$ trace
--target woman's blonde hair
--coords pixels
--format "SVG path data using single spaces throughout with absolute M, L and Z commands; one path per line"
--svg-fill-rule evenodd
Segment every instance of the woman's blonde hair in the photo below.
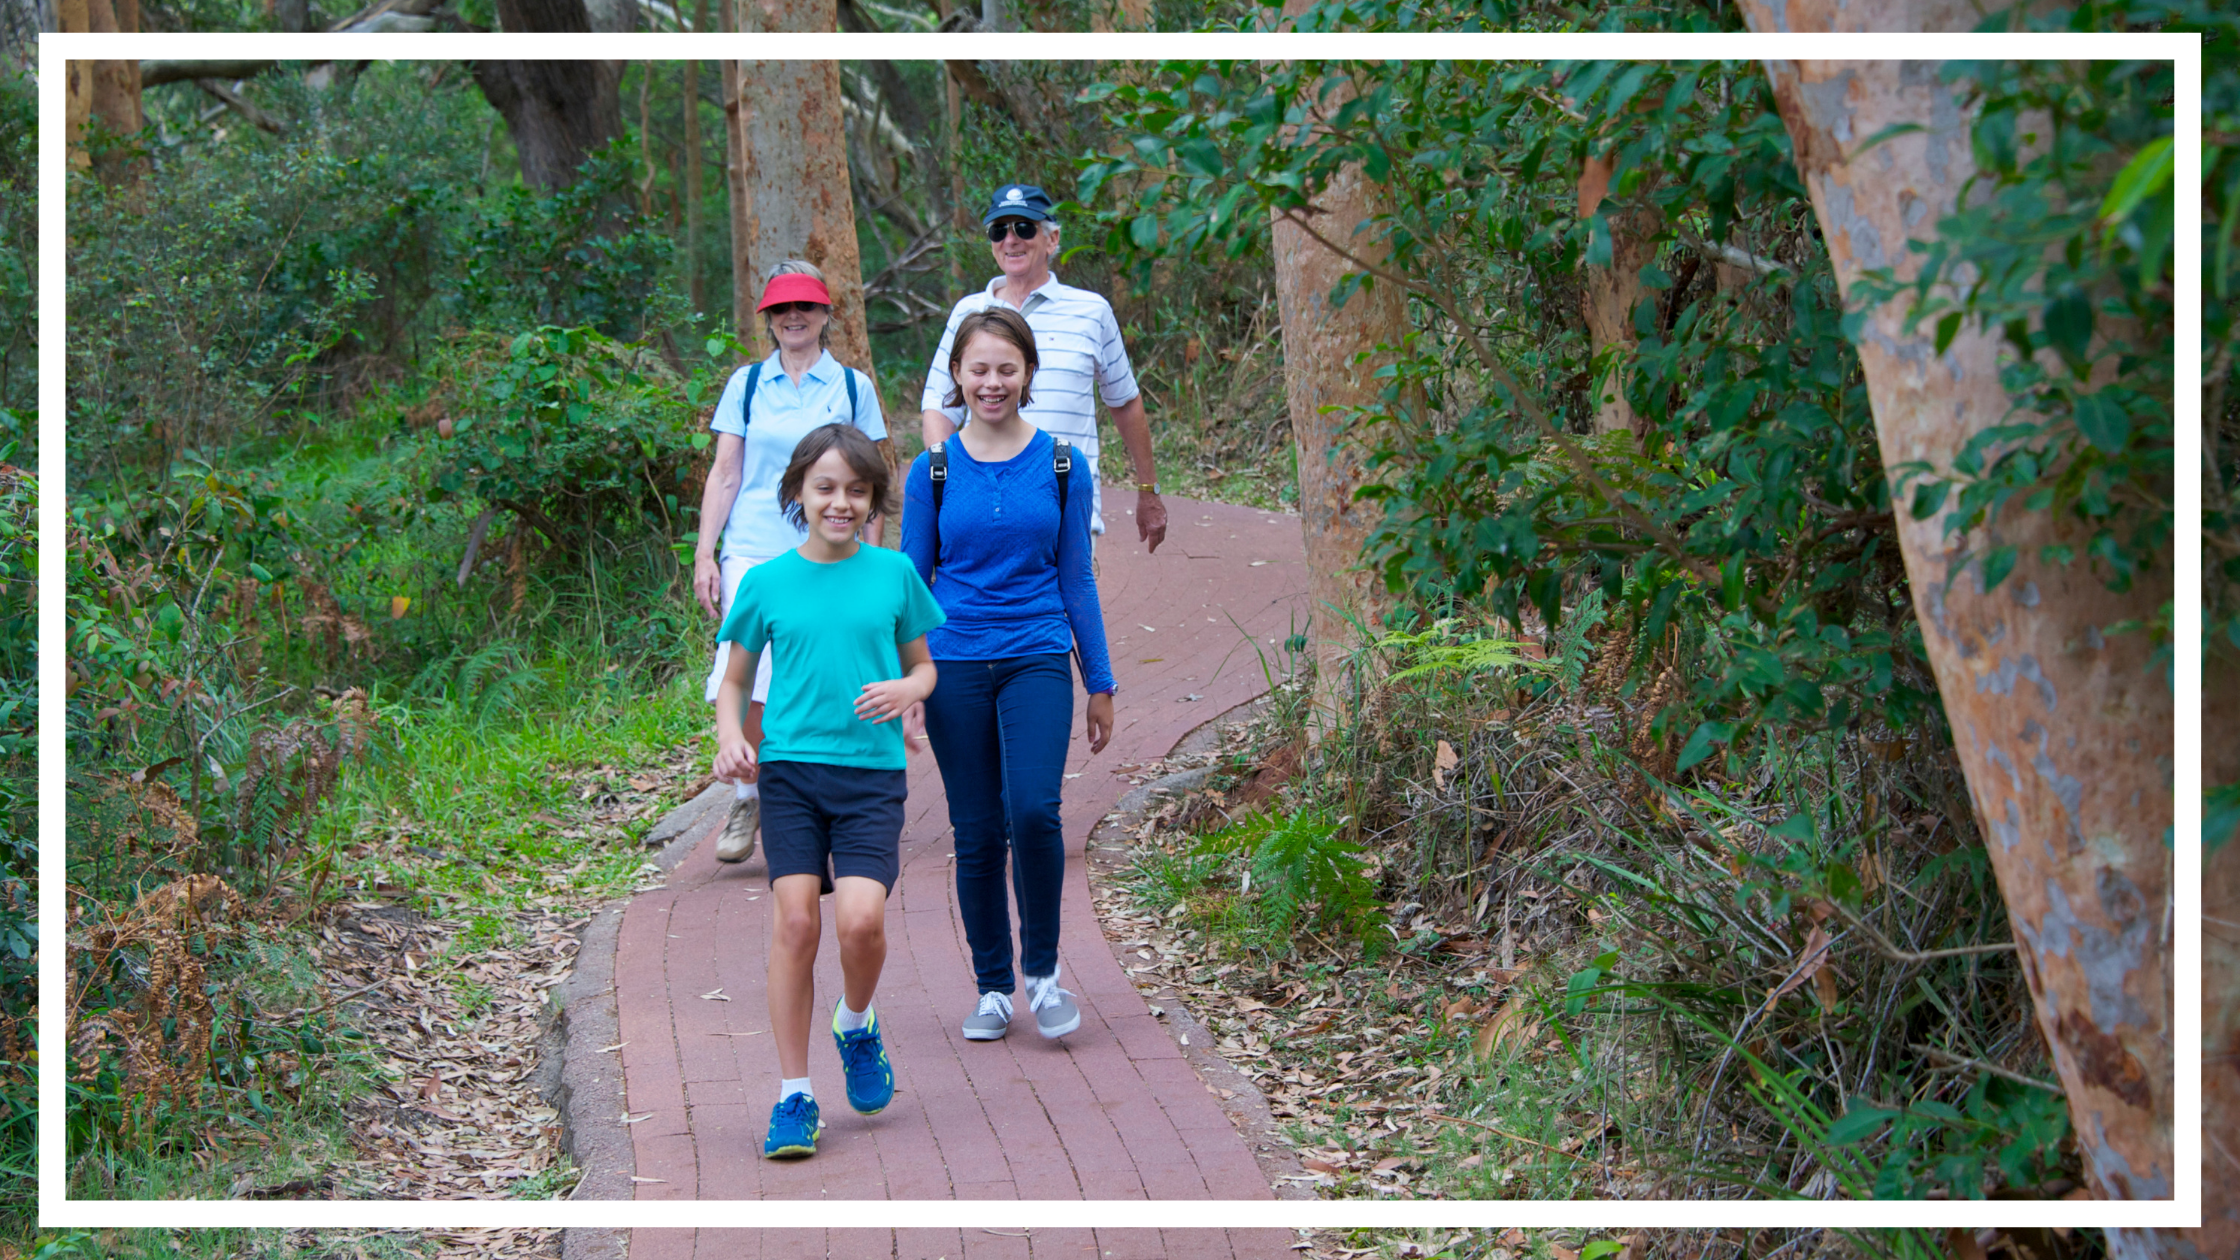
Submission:
M 821 284 L 826 283 L 822 270 L 808 260 L 788 259 L 777 264 L 768 270 L 764 280 L 765 286 L 780 275 L 795 274 L 805 275 L 816 280 Z M 774 329 L 774 316 L 766 310 L 763 314 L 766 334 L 775 350 L 778 345 Z M 829 348 L 829 337 L 831 326 L 831 307 L 827 306 L 827 322 L 820 332 L 820 348 Z

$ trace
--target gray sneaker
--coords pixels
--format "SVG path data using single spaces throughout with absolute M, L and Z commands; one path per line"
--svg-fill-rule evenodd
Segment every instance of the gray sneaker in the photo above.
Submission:
M 743 862 L 754 853 L 756 831 L 759 821 L 759 797 L 734 800 L 716 849 L 717 861 L 728 863 Z
M 967 1040 L 996 1040 L 1005 1036 L 1011 1019 L 1013 1007 L 1008 993 L 992 992 L 982 993 L 976 1013 L 964 1020 L 963 1033 Z
M 1025 977 L 1030 1009 L 1035 1015 L 1038 1030 L 1045 1039 L 1055 1039 L 1075 1031 L 1081 1024 L 1081 1013 L 1070 992 L 1057 986 L 1058 973 L 1055 969 L 1048 977 Z

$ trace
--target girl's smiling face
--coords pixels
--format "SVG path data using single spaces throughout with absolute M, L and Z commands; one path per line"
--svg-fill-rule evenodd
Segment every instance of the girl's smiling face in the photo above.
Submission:
M 870 482 L 854 469 L 840 449 L 827 450 L 808 470 L 803 480 L 799 500 L 813 539 L 835 549 L 847 547 L 868 522 L 872 511 Z
M 997 423 L 1016 414 L 1019 402 L 1031 379 L 1022 351 L 1006 338 L 985 332 L 975 334 L 967 344 L 959 362 L 958 380 L 973 420 Z

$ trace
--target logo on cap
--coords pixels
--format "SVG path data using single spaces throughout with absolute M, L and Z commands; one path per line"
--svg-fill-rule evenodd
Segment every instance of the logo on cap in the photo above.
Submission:
M 1023 204 L 1023 190 L 1017 187 L 1008 189 L 1005 199 L 1005 204 Z

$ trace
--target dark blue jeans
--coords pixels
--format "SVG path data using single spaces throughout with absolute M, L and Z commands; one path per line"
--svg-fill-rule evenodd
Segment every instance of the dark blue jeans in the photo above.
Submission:
M 1059 812 L 1063 770 L 1072 731 L 1074 683 L 1069 653 L 1054 653 L 990 660 L 938 661 L 938 683 L 926 705 L 926 728 L 943 780 L 954 834 L 958 901 L 980 993 L 1014 991 L 1010 891 L 1017 893 L 1021 969 L 1030 977 L 1055 971 L 1065 853 Z M 1012 877 L 1009 889 L 1004 875 L 1008 856 Z

